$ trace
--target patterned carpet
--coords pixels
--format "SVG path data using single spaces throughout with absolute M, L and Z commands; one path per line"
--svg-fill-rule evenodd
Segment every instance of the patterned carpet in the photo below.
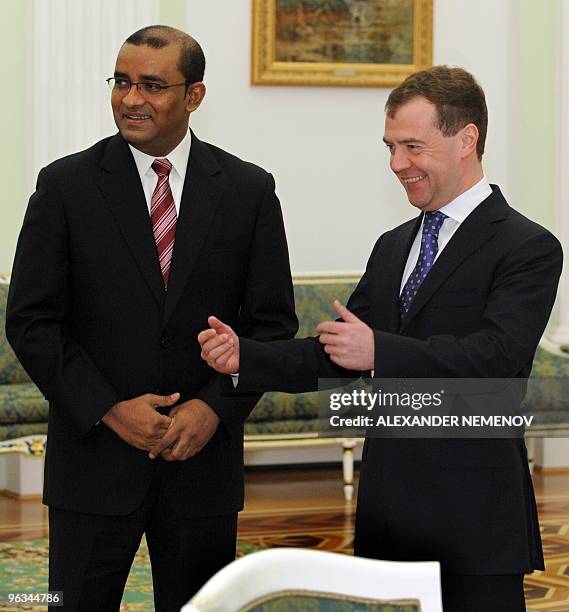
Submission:
M 34 540 L 7 542 L 0 542 L 0 590 L 7 591 L 27 591 L 42 592 L 47 591 L 48 546 L 46 537 Z M 152 603 L 152 584 L 149 573 L 149 562 L 146 546 L 142 546 L 137 553 L 129 578 L 124 600 L 126 604 L 120 608 L 126 610 L 150 612 L 153 608 Z M 34 611 L 47 610 L 47 607 L 5 607 L 0 605 L 2 611 L 30 610 Z
M 536 611 L 546 610 L 550 612 L 569 612 L 569 492 L 561 494 L 544 496 L 538 496 L 538 508 L 546 565 L 546 572 L 537 571 L 526 577 L 525 582 L 526 600 L 528 607 Z
M 239 555 L 268 547 L 296 547 L 311 548 L 351 554 L 353 543 L 354 506 L 340 506 L 334 507 L 294 508 L 277 511 L 248 512 L 241 515 L 239 523 Z M 546 562 L 546 572 L 538 572 L 526 577 L 525 584 L 527 607 L 533 612 L 544 610 L 551 612 L 569 612 L 569 492 L 546 496 L 538 496 L 538 502 Z M 42 538 L 28 541 L 0 541 L 0 590 L 45 590 L 47 581 L 47 539 Z M 152 590 L 147 549 L 143 544 L 137 555 L 127 585 L 121 610 L 152 612 Z M 0 606 L 0 610 L 18 610 L 27 609 L 38 611 L 43 608 L 8 608 Z
M 344 509 L 340 507 L 335 510 L 315 508 L 307 511 L 263 513 L 256 516 L 253 512 L 240 518 L 240 540 L 253 546 L 264 547 L 292 546 L 325 550 L 349 554 L 353 552 L 353 528 L 354 510 L 350 508 Z M 565 494 L 538 498 L 538 505 L 541 518 L 541 528 L 546 564 L 546 572 L 537 571 L 526 577 L 524 584 L 528 611 L 569 612 L 569 493 Z
M 0 542 L 0 591 L 26 591 L 43 592 L 47 590 L 48 550 L 47 537 L 33 540 L 5 542 Z M 127 612 L 133 611 L 148 612 L 153 611 L 152 584 L 150 573 L 150 562 L 146 545 L 144 541 L 136 555 L 126 586 L 121 609 Z M 37 612 L 48 609 L 40 606 L 28 607 L 8 607 L 0 605 L 0 612 L 30 610 Z M 246 542 L 238 543 L 238 557 L 251 552 L 260 548 Z

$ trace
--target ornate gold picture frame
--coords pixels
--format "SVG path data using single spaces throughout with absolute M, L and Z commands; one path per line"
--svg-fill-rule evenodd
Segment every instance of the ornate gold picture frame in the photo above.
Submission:
M 259 85 L 347 86 L 392 87 L 398 85 L 408 74 L 432 66 L 432 40 L 433 0 L 253 0 L 252 84 Z

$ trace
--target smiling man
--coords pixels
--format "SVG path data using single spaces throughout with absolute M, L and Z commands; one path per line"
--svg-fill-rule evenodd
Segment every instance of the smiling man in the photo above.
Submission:
M 111 103 L 115 122 L 123 138 L 137 150 L 154 157 L 163 156 L 172 151 L 187 136 L 189 114 L 198 108 L 205 95 L 205 87 L 200 79 L 206 63 L 200 59 L 191 58 L 192 51 L 195 56 L 200 55 L 197 44 L 190 43 L 181 58 L 180 44 L 170 44 L 158 48 L 148 45 L 137 45 L 132 43 L 133 35 L 121 49 L 117 58 L 114 76 L 108 80 L 112 93 Z M 189 73 L 185 79 L 180 62 L 186 59 Z M 131 79 L 140 80 L 138 85 Z
M 446 134 L 442 131 L 436 106 L 424 97 L 416 97 L 403 104 L 394 93 L 388 102 L 384 141 L 391 154 L 390 166 L 405 188 L 410 203 L 424 212 L 436 211 L 449 204 L 483 179 L 483 171 L 481 165 L 487 120 L 482 109 L 460 133 L 452 134 L 452 128 L 445 127 Z M 484 191 L 488 196 L 492 192 L 485 180 Z M 480 137 L 480 130 L 485 131 Z
M 170 27 L 154 26 L 137 31 L 122 45 L 109 81 L 113 114 L 119 133 L 82 152 L 56 161 L 41 171 L 24 220 L 13 269 L 7 313 L 7 335 L 19 359 L 50 403 L 44 498 L 49 507 L 50 547 L 50 590 L 63 591 L 65 610 L 118 611 L 126 578 L 142 537 L 145 533 L 152 567 L 156 611 L 177 611 L 210 576 L 235 557 L 237 514 L 243 503 L 243 423 L 260 395 L 231 400 L 222 396 L 222 379 L 201 360 L 196 336 L 212 311 L 221 313 L 242 335 L 263 340 L 292 337 L 297 328 L 283 219 L 271 174 L 200 140 L 188 129 L 190 116 L 204 100 L 204 55 L 197 41 Z
M 318 338 L 260 343 L 241 337 L 217 318 L 209 317 L 210 328 L 199 335 L 203 358 L 220 373 L 239 373 L 239 390 L 301 392 L 317 388 L 318 380 L 373 370 L 380 378 L 528 378 L 534 355 L 553 305 L 562 264 L 561 245 L 549 232 L 509 207 L 499 188 L 486 180 L 482 166 L 487 124 L 485 95 L 470 73 L 460 68 L 438 66 L 409 76 L 387 99 L 384 141 L 389 149 L 391 169 L 404 188 L 409 202 L 422 214 L 379 237 L 363 276 L 347 305 L 334 304 L 342 320 L 322 322 L 317 328 Z M 544 567 L 536 508 L 523 439 L 367 439 L 364 447 L 359 485 L 354 548 L 355 555 L 392 560 L 436 560 L 441 563 L 444 612 L 524 611 L 523 575 Z

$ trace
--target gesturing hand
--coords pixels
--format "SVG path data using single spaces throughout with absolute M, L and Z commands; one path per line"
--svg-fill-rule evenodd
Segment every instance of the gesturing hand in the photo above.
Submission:
M 198 399 L 192 399 L 177 406 L 171 410 L 169 414 L 172 419 L 172 424 L 160 441 L 150 449 L 149 457 L 153 459 L 161 455 L 167 461 L 183 461 L 196 454 L 207 444 L 216 431 L 220 420 L 216 413 L 204 402 Z
M 225 324 L 215 317 L 211 315 L 208 319 L 210 329 L 199 332 L 198 339 L 202 349 L 201 357 L 207 362 L 210 367 L 223 374 L 233 374 L 239 371 L 240 354 L 239 345 L 239 339 L 231 327 Z
M 169 428 L 172 420 L 170 416 L 161 415 L 155 408 L 172 406 L 180 397 L 179 392 L 168 396 L 148 394 L 117 403 L 103 416 L 102 421 L 122 439 L 130 445 L 143 450 L 148 450 L 159 441 Z
M 324 349 L 334 363 L 346 369 L 361 371 L 372 370 L 374 366 L 374 356 L 375 350 L 374 335 L 372 329 L 353 314 L 337 300 L 334 300 L 334 307 L 339 316 L 344 320 L 340 322 L 332 321 L 321 322 L 317 327 L 316 332 L 319 336 L 319 341 L 324 345 Z

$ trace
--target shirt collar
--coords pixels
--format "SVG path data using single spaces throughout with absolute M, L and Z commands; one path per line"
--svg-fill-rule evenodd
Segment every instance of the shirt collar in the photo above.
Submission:
M 480 181 L 439 210 L 452 219 L 460 223 L 464 221 L 474 209 L 493 192 L 488 181 L 484 175 Z
M 136 166 L 141 177 L 145 176 L 149 172 L 153 172 L 151 166 L 155 159 L 168 159 L 172 165 L 172 170 L 175 171 L 183 182 L 185 178 L 192 140 L 190 130 L 188 130 L 184 138 L 168 155 L 158 158 L 149 155 L 137 149 L 129 144 L 130 149 L 133 155 Z

